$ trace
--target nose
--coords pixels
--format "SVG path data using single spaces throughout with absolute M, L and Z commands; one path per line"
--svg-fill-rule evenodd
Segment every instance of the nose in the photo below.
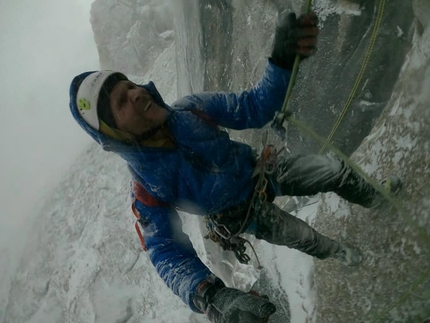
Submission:
M 141 93 L 140 89 L 134 88 L 136 89 L 129 89 L 128 92 L 128 96 L 130 101 L 134 103 L 138 101 L 142 96 L 142 91 Z

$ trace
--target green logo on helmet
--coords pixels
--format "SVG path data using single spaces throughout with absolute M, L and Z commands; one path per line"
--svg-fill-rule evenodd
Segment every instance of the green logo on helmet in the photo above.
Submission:
M 78 104 L 80 109 L 83 110 L 90 110 L 91 108 L 90 102 L 88 100 L 84 99 L 79 99 Z

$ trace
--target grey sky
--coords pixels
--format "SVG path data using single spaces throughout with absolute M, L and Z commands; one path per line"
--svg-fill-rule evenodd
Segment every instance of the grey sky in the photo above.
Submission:
M 0 124 L 1 151 L 0 168 L 0 197 L 1 201 L 0 224 L 0 251 L 6 243 L 13 244 L 20 238 L 17 229 L 26 224 L 36 215 L 34 210 L 41 205 L 41 200 L 54 186 L 75 160 L 78 154 L 90 142 L 90 138 L 77 126 L 68 109 L 68 88 L 73 76 L 85 71 L 99 68 L 98 56 L 89 19 L 91 0 L 0 0 L 1 17 L 0 22 L 0 95 L 2 102 Z

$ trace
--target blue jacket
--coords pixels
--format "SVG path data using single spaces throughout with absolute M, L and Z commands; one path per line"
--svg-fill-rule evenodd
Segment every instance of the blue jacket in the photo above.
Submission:
M 80 74 L 72 82 L 70 89 L 70 108 L 74 117 L 84 130 L 106 150 L 115 152 L 128 162 L 129 169 L 133 177 L 154 198 L 163 205 L 146 205 L 139 201 L 135 201 L 135 206 L 141 217 L 145 242 L 149 257 L 162 279 L 192 310 L 199 312 L 193 303 L 192 298 L 199 283 L 211 275 L 210 270 L 200 261 L 187 236 L 182 232 L 179 218 L 176 209 L 180 208 L 190 213 L 202 215 L 214 214 L 245 200 L 253 191 L 255 183 L 251 178 L 255 165 L 255 159 L 251 146 L 230 140 L 228 133 L 218 126 L 233 129 L 260 128 L 272 120 L 276 112 L 281 109 L 289 82 L 291 72 L 277 67 L 269 61 L 262 78 L 251 90 L 238 93 L 208 92 L 186 96 L 176 101 L 170 106 L 166 105 L 152 82 L 144 86 L 158 103 L 169 111 L 166 125 L 173 135 L 175 147 L 145 147 L 118 142 L 91 128 L 79 115 L 76 104 L 77 85 L 91 72 Z

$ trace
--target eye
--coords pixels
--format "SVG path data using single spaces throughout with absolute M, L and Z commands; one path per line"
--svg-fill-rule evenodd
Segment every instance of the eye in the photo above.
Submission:
M 119 98 L 117 102 L 118 106 L 120 107 L 126 104 L 128 100 L 128 90 L 129 90 L 137 88 L 137 87 L 133 82 L 129 81 L 125 83 L 124 84 L 122 87 Z
M 118 101 L 118 104 L 120 107 L 124 105 L 127 101 L 127 93 L 125 90 L 121 95 Z

